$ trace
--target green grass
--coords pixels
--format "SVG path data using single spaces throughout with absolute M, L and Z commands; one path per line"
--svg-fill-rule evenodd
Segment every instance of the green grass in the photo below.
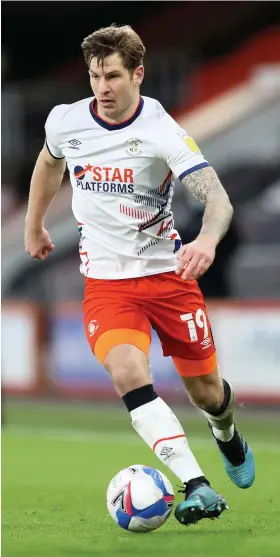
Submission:
M 118 528 L 108 515 L 105 500 L 106 488 L 113 475 L 123 467 L 136 463 L 153 465 L 163 471 L 171 480 L 175 489 L 179 481 L 156 458 L 131 430 L 125 410 L 100 408 L 92 410 L 89 406 L 7 403 L 5 410 L 6 423 L 2 435 L 2 557 L 115 557 L 119 555 L 154 557 L 162 556 L 215 557 L 280 557 L 280 503 L 279 464 L 280 457 L 279 420 L 276 415 L 241 413 L 242 430 L 246 433 L 255 450 L 257 469 L 257 479 L 252 489 L 241 491 L 230 482 L 223 470 L 222 461 L 204 422 L 193 413 L 185 414 L 184 425 L 189 434 L 190 443 L 201 465 L 215 488 L 226 497 L 230 508 L 218 521 L 205 520 L 187 528 L 180 525 L 172 515 L 163 527 L 153 533 L 144 535 L 130 533 Z M 177 495 L 177 502 L 181 501 L 181 495 Z

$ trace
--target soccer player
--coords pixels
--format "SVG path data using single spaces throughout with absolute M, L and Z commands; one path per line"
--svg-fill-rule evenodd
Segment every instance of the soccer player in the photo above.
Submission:
M 85 276 L 84 317 L 85 332 L 92 351 L 109 373 L 117 393 L 122 399 L 131 417 L 133 427 L 159 458 L 184 484 L 185 500 L 176 507 L 175 516 L 185 526 L 204 518 L 218 517 L 227 506 L 225 499 L 212 488 L 191 451 L 180 423 L 169 407 L 157 394 L 153 386 L 148 360 L 152 326 L 158 333 L 165 356 L 171 356 L 192 403 L 204 413 L 223 459 L 227 475 L 239 488 L 247 488 L 253 483 L 255 474 L 253 453 L 237 429 L 234 421 L 235 399 L 233 388 L 219 373 L 213 338 L 204 299 L 196 281 L 213 263 L 217 244 L 226 233 L 234 211 L 215 171 L 204 158 L 195 142 L 166 112 L 157 100 L 139 95 L 144 73 L 143 60 L 145 48 L 140 38 L 130 26 L 112 26 L 97 30 L 83 40 L 82 49 L 89 73 L 93 96 L 69 105 L 54 106 L 46 121 L 46 142 L 36 162 L 31 182 L 25 234 L 25 249 L 33 258 L 44 260 L 55 247 L 44 225 L 44 214 L 59 188 L 67 164 L 73 189 L 73 210 L 80 232 L 81 273 Z M 173 192 L 173 175 L 181 180 L 187 189 L 206 206 L 200 233 L 191 243 L 183 246 L 174 225 L 171 204 Z

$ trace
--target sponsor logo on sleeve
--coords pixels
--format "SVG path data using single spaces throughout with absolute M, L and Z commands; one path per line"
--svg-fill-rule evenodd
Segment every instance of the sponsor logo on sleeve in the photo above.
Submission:
M 188 136 L 189 137 L 184 138 L 184 141 L 190 150 L 195 153 L 200 153 L 200 150 L 194 139 L 192 137 Z

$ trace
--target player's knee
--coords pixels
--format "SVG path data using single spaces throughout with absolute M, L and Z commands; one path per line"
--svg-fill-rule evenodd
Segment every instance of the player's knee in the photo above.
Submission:
M 119 396 L 123 396 L 129 392 L 151 382 L 147 359 L 144 353 L 134 346 L 125 346 L 121 347 L 116 347 L 112 349 L 105 359 L 104 364 L 112 379 L 113 384 Z

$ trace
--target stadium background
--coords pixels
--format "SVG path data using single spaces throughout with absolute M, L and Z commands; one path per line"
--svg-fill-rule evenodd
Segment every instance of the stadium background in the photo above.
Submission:
M 80 50 L 82 39 L 94 29 L 115 22 L 132 24 L 147 46 L 146 73 L 142 93 L 157 98 L 173 116 L 198 142 L 205 156 L 217 171 L 233 203 L 235 214 L 230 230 L 218 248 L 216 261 L 200 283 L 209 307 L 222 372 L 236 387 L 239 404 L 238 418 L 255 447 L 264 476 L 266 451 L 270 454 L 271 478 L 279 465 L 280 417 L 280 83 L 280 10 L 277 2 L 41 2 L 2 2 L 2 342 L 3 498 L 3 555 L 115 555 L 122 551 L 129 555 L 142 554 L 137 540 L 132 547 L 119 535 L 117 548 L 109 544 L 115 539 L 115 529 L 105 544 L 103 531 L 110 526 L 102 506 L 100 523 L 94 496 L 104 505 L 104 490 L 112 475 L 121 467 L 131 464 L 133 460 L 158 464 L 150 453 L 130 436 L 129 421 L 104 372 L 92 356 L 84 338 L 80 304 L 83 294 L 83 279 L 79 273 L 78 234 L 71 210 L 71 192 L 67 175 L 61 189 L 48 213 L 46 225 L 57 248 L 44 264 L 33 261 L 23 250 L 23 232 L 30 178 L 35 160 L 44 140 L 44 122 L 54 104 L 73 102 L 91 94 L 86 69 Z M 224 484 L 245 523 L 253 506 L 251 496 L 264 511 L 270 492 L 275 502 L 275 487 L 272 483 L 265 494 L 258 486 L 258 494 L 243 496 L 241 508 L 238 496 L 216 468 L 219 464 L 204 423 L 187 401 L 179 380 L 169 359 L 162 360 L 158 339 L 154 336 L 151 352 L 151 367 L 157 389 L 179 414 L 198 454 L 222 489 Z M 200 227 L 203 209 L 177 182 L 174 200 L 175 224 L 185 243 L 194 238 Z M 257 557 L 279 555 L 279 504 L 275 503 L 273 525 L 264 527 L 253 514 L 247 531 L 252 530 L 257 541 L 246 544 L 247 555 Z M 244 542 L 245 533 L 226 524 L 232 555 L 238 555 L 238 540 Z M 219 554 L 206 527 L 202 544 L 208 544 L 210 557 Z M 203 550 L 191 540 L 192 555 L 199 556 Z M 172 553 L 166 538 L 161 538 L 162 547 Z M 258 524 L 264 535 L 261 541 L 254 530 Z M 155 548 L 147 546 L 144 552 L 157 555 Z M 92 551 L 92 527 L 96 546 Z

